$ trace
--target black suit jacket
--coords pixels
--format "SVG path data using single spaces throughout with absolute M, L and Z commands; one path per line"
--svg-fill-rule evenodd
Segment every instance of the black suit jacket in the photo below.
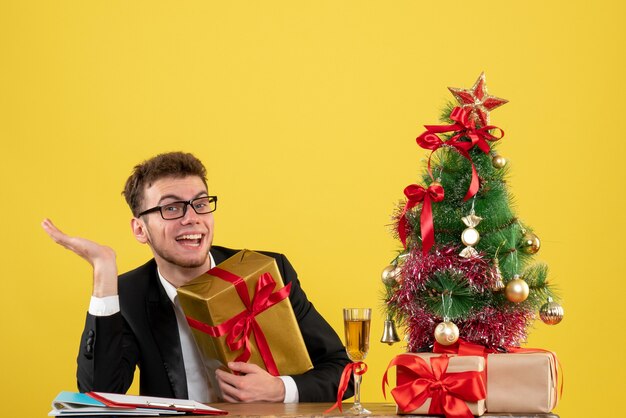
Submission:
M 79 349 L 77 376 L 79 390 L 83 392 L 90 391 L 125 393 L 131 385 L 136 365 L 140 367 L 140 394 L 144 395 L 181 398 L 188 398 L 186 378 L 178 329 L 173 306 L 158 278 L 156 262 L 152 259 L 144 265 L 119 277 L 120 312 L 110 316 L 99 317 L 88 314 Z M 291 283 L 290 300 L 314 368 L 304 374 L 292 376 L 298 388 L 300 402 L 334 402 L 342 370 L 349 361 L 341 341 L 335 332 L 310 303 L 301 287 L 295 271 L 284 255 L 275 253 L 262 252 L 275 259 L 285 284 Z M 235 254 L 237 250 L 213 246 L 211 252 L 217 264 Z M 348 397 L 353 394 L 348 390 L 344 397 Z

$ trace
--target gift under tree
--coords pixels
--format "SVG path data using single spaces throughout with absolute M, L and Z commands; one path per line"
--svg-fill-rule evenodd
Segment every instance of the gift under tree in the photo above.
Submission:
M 396 339 L 393 322 L 405 330 L 408 352 L 445 352 L 446 347 L 458 347 L 460 342 L 482 348 L 484 353 L 520 352 L 519 346 L 526 341 L 527 331 L 537 313 L 546 324 L 557 324 L 563 317 L 563 311 L 548 280 L 547 266 L 534 259 L 540 248 L 540 240 L 531 228 L 514 211 L 506 180 L 508 167 L 506 159 L 496 152 L 497 144 L 504 136 L 504 131 L 490 121 L 490 112 L 508 101 L 488 94 L 483 73 L 471 89 L 449 88 L 457 102 L 446 107 L 440 125 L 427 125 L 416 141 L 418 146 L 428 151 L 428 162 L 418 183 L 409 185 L 404 189 L 405 199 L 399 204 L 394 217 L 394 230 L 402 246 L 396 258 L 383 271 L 382 279 L 385 286 L 385 304 L 388 320 L 382 342 L 393 343 Z

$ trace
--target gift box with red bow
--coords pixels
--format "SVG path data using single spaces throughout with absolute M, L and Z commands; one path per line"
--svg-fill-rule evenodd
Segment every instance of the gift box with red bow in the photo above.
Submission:
M 445 354 L 425 353 L 407 353 L 396 356 L 391 362 L 388 368 L 396 366 L 397 385 L 391 392 L 397 406 L 397 413 L 402 414 L 417 414 L 444 415 L 448 417 L 464 417 L 481 416 L 485 411 L 486 386 L 485 381 L 485 358 L 480 356 L 449 356 Z M 387 371 L 383 380 L 383 392 L 387 382 Z
M 257 364 L 273 375 L 283 375 L 302 374 L 313 367 L 289 299 L 290 284 L 284 286 L 276 262 L 273 258 L 253 251 L 243 250 L 189 283 L 177 289 L 179 300 L 192 330 L 194 338 L 206 360 L 218 359 L 224 365 L 231 361 L 242 361 Z
M 506 347 L 507 352 L 499 352 L 460 339 L 455 345 L 445 346 L 435 343 L 433 351 L 440 354 L 458 355 L 462 357 L 471 356 L 481 356 L 485 358 L 487 395 L 486 400 L 486 406 L 489 413 L 547 413 L 556 407 L 562 387 L 562 376 L 559 380 L 559 366 L 556 354 L 547 350 L 536 348 Z

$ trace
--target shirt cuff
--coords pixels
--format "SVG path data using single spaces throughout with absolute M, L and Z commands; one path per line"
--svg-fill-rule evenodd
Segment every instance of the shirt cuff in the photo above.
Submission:
M 91 298 L 88 313 L 94 316 L 109 316 L 114 314 L 120 311 L 119 302 L 119 298 L 118 294 L 113 296 L 108 296 L 100 298 L 93 296 Z
M 285 388 L 285 392 L 284 403 L 299 403 L 299 395 L 298 391 L 297 386 L 294 380 L 291 376 L 279 376 L 283 382 Z

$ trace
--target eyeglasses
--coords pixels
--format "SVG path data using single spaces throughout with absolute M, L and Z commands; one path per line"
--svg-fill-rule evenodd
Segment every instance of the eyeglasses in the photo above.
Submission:
M 175 201 L 162 206 L 158 206 L 145 210 L 136 216 L 139 217 L 154 212 L 160 212 L 162 218 L 166 220 L 172 220 L 181 218 L 186 215 L 187 207 L 188 205 L 193 208 L 196 214 L 207 214 L 215 211 L 217 207 L 217 196 L 206 196 L 184 201 Z

